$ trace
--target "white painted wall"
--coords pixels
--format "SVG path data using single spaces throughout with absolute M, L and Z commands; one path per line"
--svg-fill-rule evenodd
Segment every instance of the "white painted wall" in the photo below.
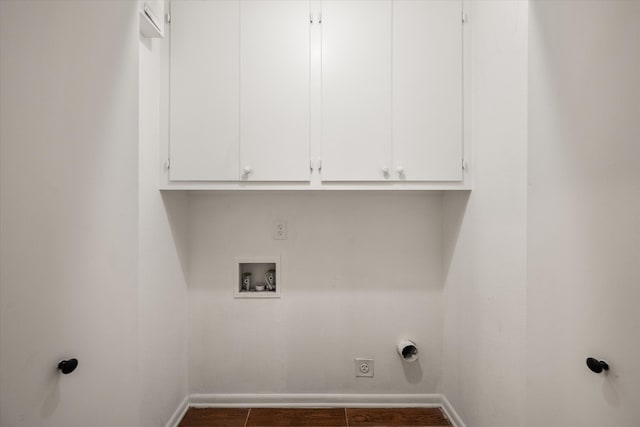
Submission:
M 194 194 L 190 196 L 190 270 L 190 334 L 189 338 L 190 388 L 192 393 L 419 393 L 437 392 L 441 378 L 442 308 L 441 244 L 441 195 L 437 193 L 311 192 L 245 192 L 229 194 Z M 234 257 L 269 256 L 282 256 L 281 298 L 264 300 L 234 299 Z M 414 339 L 422 352 L 418 363 L 403 366 L 394 346 L 403 337 Z M 375 358 L 375 377 L 355 379 L 353 359 L 359 356 Z M 281 241 L 271 239 L 275 219 L 287 220 L 289 239 Z
M 548 415 L 553 414 L 554 426 L 640 426 L 640 342 L 638 338 L 640 289 L 640 173 L 636 162 L 640 157 L 640 48 L 640 3 L 631 1 L 537 1 L 531 3 L 529 104 L 528 305 L 527 421 L 530 426 L 548 425 Z M 603 358 L 612 365 L 607 376 L 592 374 L 584 364 L 588 356 Z
M 524 425 L 525 398 L 526 244 L 527 42 L 528 2 L 482 1 L 472 3 L 469 18 L 472 34 L 471 136 L 474 150 L 471 165 L 474 176 L 474 190 L 470 193 L 446 193 L 444 197 L 443 273 L 444 277 L 444 315 L 443 392 L 468 425 L 475 427 L 512 427 Z
M 0 1 L 0 425 L 9 427 L 68 426 L 137 427 L 139 415 L 137 338 L 138 150 L 138 36 L 137 3 L 104 1 Z M 56 363 L 64 357 L 77 357 L 80 362 L 77 371 L 67 376 L 58 375 Z
M 162 68 L 160 48 L 160 41 L 141 38 L 139 45 L 139 101 L 139 238 L 138 258 L 139 262 L 138 305 L 139 326 L 140 396 L 140 427 L 164 426 L 188 394 L 187 377 L 187 284 L 186 280 L 187 258 L 186 234 L 187 230 L 187 195 L 181 191 L 162 194 L 158 191 L 158 161 L 161 126 L 160 113 L 161 79 Z
M 474 191 L 470 193 L 313 193 L 157 194 L 157 167 L 159 63 L 153 45 L 139 41 L 135 2 L 0 1 L 0 425 L 37 427 L 47 425 L 162 426 L 187 392 L 187 361 L 192 393 L 423 393 L 443 391 L 470 427 L 546 425 L 551 412 L 557 425 L 639 425 L 640 375 L 637 336 L 640 262 L 640 177 L 634 162 L 639 156 L 640 54 L 633 43 L 640 37 L 640 7 L 637 2 L 533 2 L 529 27 L 527 2 L 482 1 L 471 4 L 469 24 L 473 33 L 471 97 Z M 281 300 L 233 299 L 234 256 L 282 255 Z M 393 347 L 400 337 L 414 338 L 422 352 L 419 364 L 402 365 Z M 375 379 L 354 379 L 352 359 L 360 355 L 376 359 Z M 613 367 L 608 377 L 591 374 L 583 364 L 588 355 L 606 358 Z M 71 356 L 80 358 L 79 371 L 63 378 L 54 370 L 58 359 Z M 287 219 L 290 237 L 285 242 L 271 239 L 274 219 Z M 186 352 L 187 272 L 190 277 L 188 358 Z

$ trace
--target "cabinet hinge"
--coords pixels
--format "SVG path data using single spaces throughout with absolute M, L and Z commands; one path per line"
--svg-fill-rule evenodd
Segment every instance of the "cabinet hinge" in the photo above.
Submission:
M 315 170 L 317 170 L 319 172 L 321 172 L 322 168 L 322 160 L 318 158 L 319 159 L 311 159 L 310 162 L 310 168 L 312 172 Z
M 468 17 L 466 13 L 462 11 L 461 18 L 462 23 L 466 23 L 468 21 Z

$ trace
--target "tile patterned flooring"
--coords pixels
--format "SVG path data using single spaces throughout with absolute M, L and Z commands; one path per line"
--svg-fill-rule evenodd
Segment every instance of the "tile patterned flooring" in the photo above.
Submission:
M 442 411 L 438 408 L 250 408 L 190 408 L 180 423 L 178 427 L 401 427 L 443 427 L 451 425 Z

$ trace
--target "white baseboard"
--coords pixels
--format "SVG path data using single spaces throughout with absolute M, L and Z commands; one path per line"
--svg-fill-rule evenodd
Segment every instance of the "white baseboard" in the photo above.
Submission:
M 189 407 L 189 398 L 187 395 L 183 400 L 176 409 L 173 414 L 169 420 L 166 424 L 166 427 L 177 427 L 184 416 Z
M 458 427 L 466 427 L 462 419 L 459 415 L 455 410 L 445 395 L 441 395 L 442 399 L 442 409 L 453 426 Z
M 409 407 L 442 408 L 454 427 L 466 427 L 448 400 L 441 394 L 306 394 L 292 393 L 290 394 L 190 394 L 189 399 L 189 406 L 197 408 L 234 407 L 345 407 L 349 408 L 366 407 Z

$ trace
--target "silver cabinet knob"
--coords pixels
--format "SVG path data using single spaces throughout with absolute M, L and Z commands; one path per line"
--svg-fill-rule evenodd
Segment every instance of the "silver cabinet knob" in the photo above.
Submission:
M 247 176 L 252 172 L 252 168 L 249 166 L 245 166 L 243 169 L 243 175 Z
M 384 165 L 381 169 L 382 172 L 385 178 L 387 178 L 389 175 L 389 168 L 385 166 Z
M 398 175 L 403 176 L 405 174 L 405 170 L 403 166 L 398 166 L 396 169 L 396 170 L 398 174 Z

